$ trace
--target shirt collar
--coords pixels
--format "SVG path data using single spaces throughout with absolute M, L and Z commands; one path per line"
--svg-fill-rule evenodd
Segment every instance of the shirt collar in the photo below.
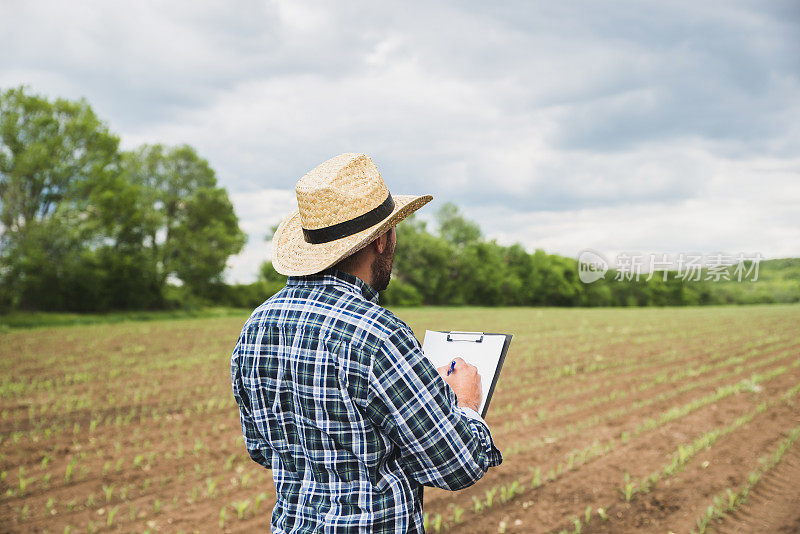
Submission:
M 368 284 L 359 278 L 351 274 L 331 268 L 318 273 L 306 276 L 289 276 L 287 280 L 287 286 L 320 286 L 335 285 L 349 291 L 359 295 L 368 301 L 378 303 L 378 292 Z

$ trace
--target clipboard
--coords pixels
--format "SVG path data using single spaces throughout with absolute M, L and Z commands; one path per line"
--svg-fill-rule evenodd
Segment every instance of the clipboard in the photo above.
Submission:
M 426 330 L 422 348 L 423 352 L 435 367 L 448 366 L 454 357 L 461 357 L 468 363 L 477 367 L 482 380 L 482 401 L 478 411 L 481 416 L 485 418 L 492 397 L 513 335 L 509 334 L 454 331 L 436 331 Z

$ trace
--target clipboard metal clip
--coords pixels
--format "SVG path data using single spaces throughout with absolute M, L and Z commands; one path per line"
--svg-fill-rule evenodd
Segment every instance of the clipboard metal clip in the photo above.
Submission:
M 453 332 L 449 332 L 447 336 L 446 341 L 451 342 L 469 342 L 482 343 L 484 336 L 484 332 Z

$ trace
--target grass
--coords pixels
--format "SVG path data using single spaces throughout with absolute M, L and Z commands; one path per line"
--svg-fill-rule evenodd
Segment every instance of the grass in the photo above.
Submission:
M 77 326 L 82 325 L 115 324 L 127 322 L 160 321 L 184 319 L 233 317 L 241 317 L 246 318 L 252 310 L 237 308 L 211 307 L 189 310 L 126 311 L 90 314 L 51 312 L 13 312 L 5 314 L 0 314 L 0 332 L 24 329 Z

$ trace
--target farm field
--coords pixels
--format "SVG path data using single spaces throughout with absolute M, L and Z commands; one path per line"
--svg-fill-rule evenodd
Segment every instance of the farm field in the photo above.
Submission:
M 800 327 L 800 305 L 741 307 L 606 309 L 536 309 L 434 308 L 395 310 L 422 337 L 426 328 L 509 332 L 515 335 L 486 420 L 505 460 L 474 487 L 455 493 L 426 488 L 427 532 L 489 533 L 574 532 L 800 532 Z M 270 472 L 253 463 L 245 452 L 229 379 L 230 352 L 246 317 L 222 317 L 16 330 L 0 334 L 0 532 L 266 532 L 275 495 Z

